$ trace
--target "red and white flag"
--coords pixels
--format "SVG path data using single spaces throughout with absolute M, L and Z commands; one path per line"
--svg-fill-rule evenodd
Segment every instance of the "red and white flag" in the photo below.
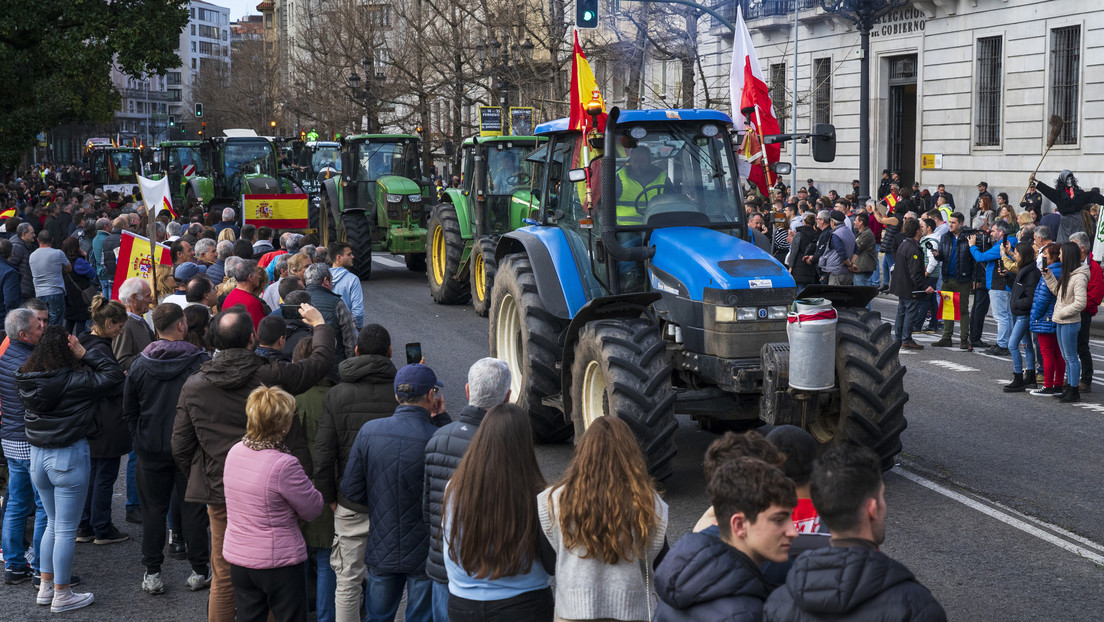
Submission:
M 751 35 L 743 19 L 741 9 L 737 6 L 736 27 L 730 75 L 730 94 L 732 106 L 732 118 L 736 128 L 745 127 L 746 133 L 741 155 L 750 165 L 747 171 L 747 179 L 756 186 L 764 196 L 769 196 L 769 188 L 776 182 L 776 176 L 768 166 L 780 160 L 780 144 L 764 144 L 762 140 L 764 136 L 780 133 L 780 128 L 774 113 L 768 87 L 764 80 L 760 65 L 752 43 Z
M 163 209 L 167 210 L 174 218 L 178 216 L 172 206 L 170 195 L 170 190 L 167 177 L 163 177 L 157 180 L 153 180 L 139 175 L 138 178 L 143 200 L 147 209 L 156 218 L 157 214 Z

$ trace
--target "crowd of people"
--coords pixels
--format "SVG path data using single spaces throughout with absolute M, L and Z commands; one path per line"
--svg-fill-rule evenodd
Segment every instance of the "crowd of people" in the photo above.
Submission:
M 1015 208 L 1004 191 L 993 197 L 986 182 L 979 182 L 971 208 L 959 207 L 941 183 L 933 193 L 915 183 L 907 194 L 898 174 L 884 170 L 876 198 L 857 205 L 858 181 L 854 181 L 851 195 L 842 196 L 832 189 L 822 196 L 811 179 L 791 197 L 782 186 L 770 202 L 750 198 L 745 205 L 754 243 L 786 265 L 799 288 L 812 284 L 873 286 L 898 299 L 894 334 L 903 349 L 923 350 L 913 335 L 920 332 L 942 334 L 931 347 L 952 348 L 955 324 L 959 324 L 959 349 L 1012 359 L 1012 380 L 1003 390 L 1056 397 L 1063 403 L 1079 402 L 1082 393 L 1091 392 L 1094 366 L 1089 347 L 1090 325 L 1104 297 L 1104 271 L 1091 254 L 1099 213 L 1096 190 L 1081 193 L 1072 174 L 1064 170 L 1055 186 L 1070 188 L 1069 194 L 1084 199 L 1073 211 L 1044 211 L 1042 188 L 1050 199 L 1053 189 L 1035 180 Z M 985 318 L 991 315 L 997 326 L 995 344 L 983 341 Z

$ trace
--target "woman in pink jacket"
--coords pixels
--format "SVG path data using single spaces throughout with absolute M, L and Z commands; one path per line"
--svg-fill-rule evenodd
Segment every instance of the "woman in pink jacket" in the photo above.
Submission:
M 246 403 L 247 425 L 245 437 L 229 451 L 224 472 L 224 484 L 227 513 L 227 525 L 223 549 L 224 557 L 231 565 L 231 579 L 235 593 L 236 618 L 239 622 L 266 621 L 270 612 L 278 622 L 307 621 L 306 546 L 299 527 L 299 520 L 310 521 L 322 513 L 323 497 L 314 487 L 298 460 L 289 453 L 283 442 L 295 412 L 295 398 L 281 389 L 262 386 L 252 391 Z

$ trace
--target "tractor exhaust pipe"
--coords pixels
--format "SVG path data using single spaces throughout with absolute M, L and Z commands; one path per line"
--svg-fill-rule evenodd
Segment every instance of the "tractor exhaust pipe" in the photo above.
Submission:
M 616 168 L 616 126 L 620 111 L 618 107 L 613 107 L 608 113 L 605 129 L 601 173 L 602 191 L 600 204 L 601 216 L 600 235 L 607 252 L 614 260 L 639 262 L 654 256 L 655 248 L 647 246 L 629 247 L 622 246 L 615 231 L 617 217 L 616 210 L 615 182 Z

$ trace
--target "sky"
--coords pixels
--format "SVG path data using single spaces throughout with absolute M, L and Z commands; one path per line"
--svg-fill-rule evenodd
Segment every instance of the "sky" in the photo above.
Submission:
M 253 14 L 260 14 L 255 8 L 262 0 L 205 0 L 212 4 L 230 8 L 230 21 L 235 21 L 240 20 L 243 16 Z

